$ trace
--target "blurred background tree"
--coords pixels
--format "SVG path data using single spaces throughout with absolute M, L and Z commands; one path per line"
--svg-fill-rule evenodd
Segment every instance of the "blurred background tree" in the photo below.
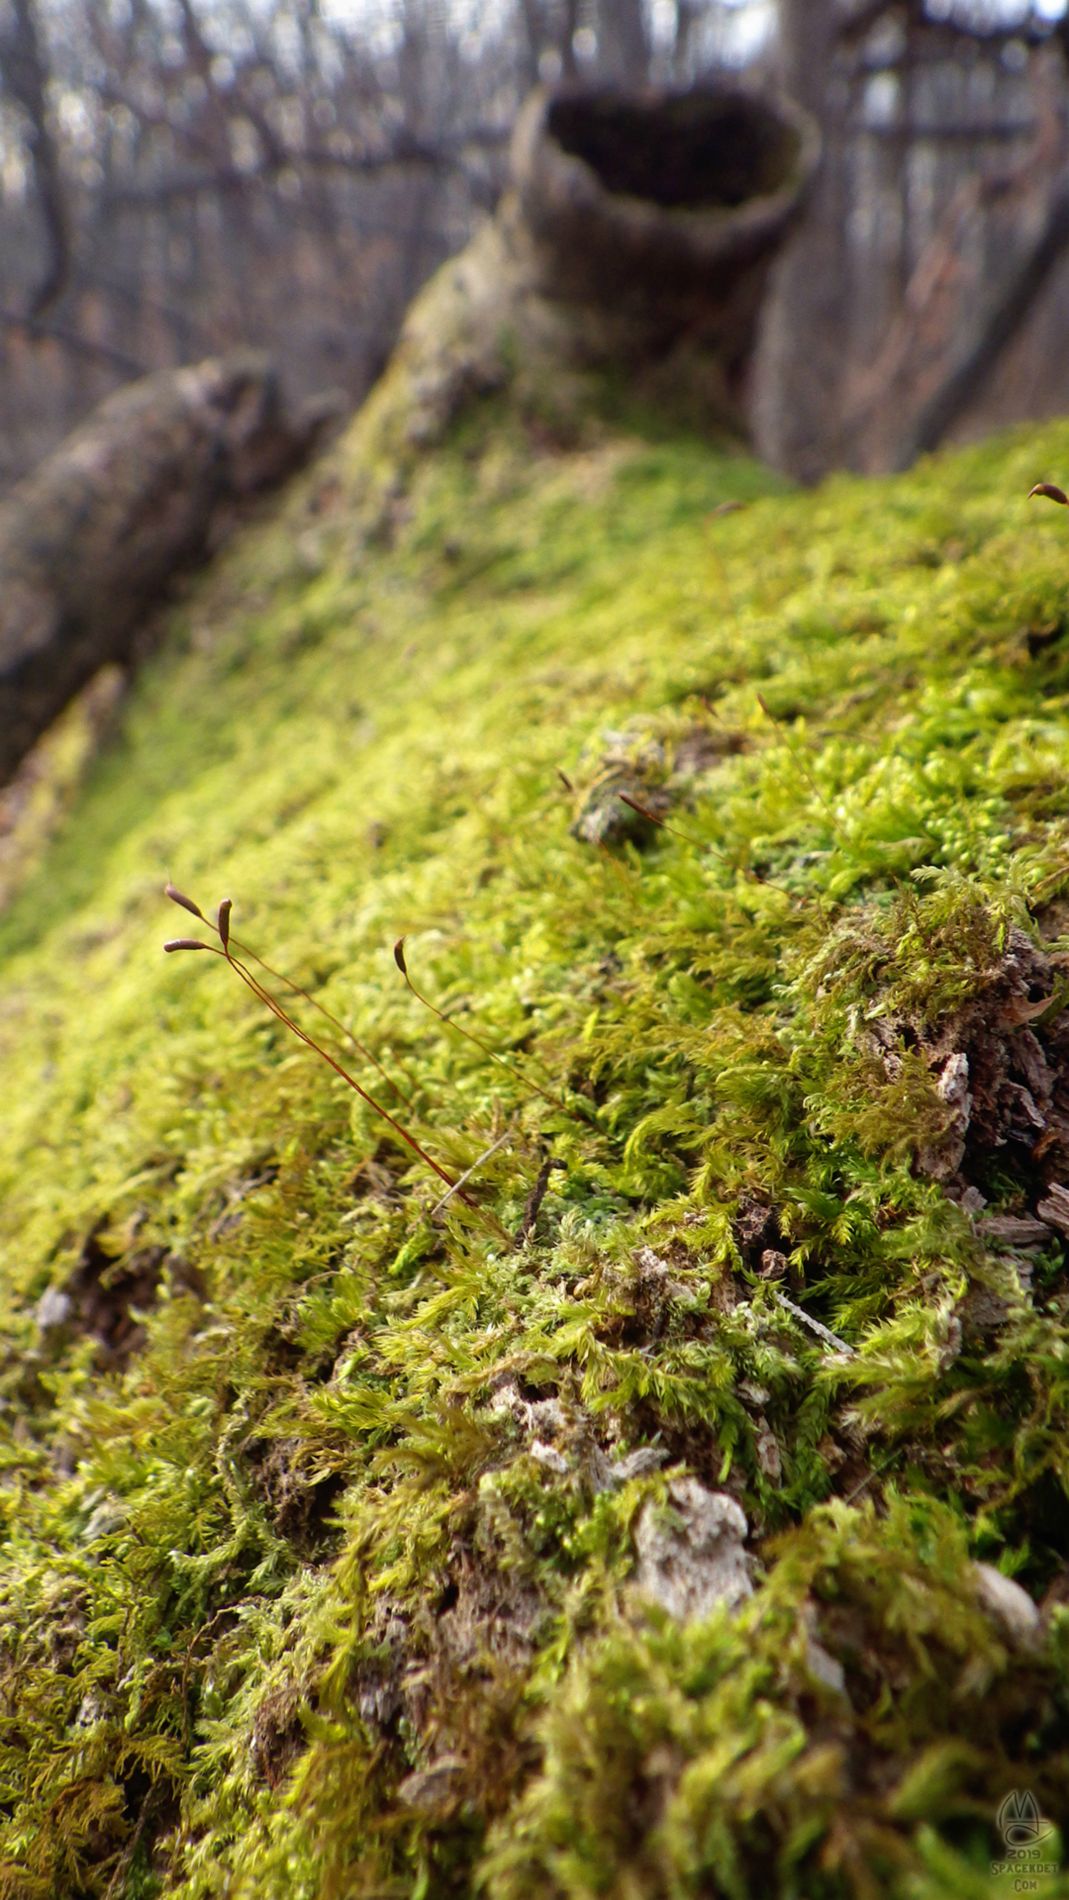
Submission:
M 871 469 L 900 465 L 948 436 L 1069 407 L 1069 362 L 1062 311 L 1069 308 L 1069 21 L 1057 0 L 0 0 L 0 487 L 20 475 L 106 392 L 128 376 L 251 341 L 273 351 L 296 392 L 339 385 L 356 404 L 385 361 L 407 303 L 434 266 L 462 244 L 502 190 L 509 133 L 519 98 L 539 79 L 684 84 L 726 73 L 786 84 L 822 122 L 826 162 L 807 218 L 782 265 L 751 394 L 761 450 L 806 479 L 838 464 Z

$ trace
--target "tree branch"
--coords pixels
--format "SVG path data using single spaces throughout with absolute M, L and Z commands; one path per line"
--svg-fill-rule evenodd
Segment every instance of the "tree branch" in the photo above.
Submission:
M 858 117 L 846 127 L 850 135 L 908 146 L 915 143 L 980 145 L 987 143 L 1020 142 L 1035 135 L 1035 119 L 984 123 L 945 121 L 914 121 L 907 128 L 895 122 L 868 122 Z
M 1041 291 L 1069 244 L 1069 181 L 1065 181 L 1054 196 L 1042 228 L 1028 254 L 1006 278 L 969 341 L 957 355 L 944 379 L 923 405 L 895 459 L 895 468 L 906 469 L 919 455 L 934 450 L 971 405 L 1003 353 L 1020 330 Z
M 392 147 L 378 152 L 340 152 L 328 147 L 310 147 L 266 153 L 256 164 L 246 167 L 227 165 L 176 173 L 145 184 L 120 185 L 109 189 L 105 200 L 109 209 L 140 205 L 158 206 L 207 193 L 234 193 L 273 178 L 283 171 L 302 170 L 334 171 L 372 177 L 391 170 L 410 167 L 432 170 L 463 168 L 465 151 L 472 146 L 496 146 L 506 142 L 508 132 L 495 126 L 475 130 L 448 144 L 432 144 L 405 133 Z
M 0 307 L 0 324 L 10 330 L 16 330 L 35 340 L 56 342 L 73 353 L 108 364 L 125 376 L 138 377 L 146 374 L 146 366 L 112 347 L 85 337 L 62 326 Z

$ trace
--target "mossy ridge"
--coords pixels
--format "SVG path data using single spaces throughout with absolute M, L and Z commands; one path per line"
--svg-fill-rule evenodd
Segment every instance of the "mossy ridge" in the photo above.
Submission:
M 1056 952 L 1066 859 L 1067 558 L 1062 526 L 1017 499 L 1069 459 L 1069 427 L 1049 427 L 924 467 L 906 480 L 790 496 L 741 456 L 598 428 L 569 455 L 548 454 L 503 410 L 426 459 L 376 549 L 347 510 L 364 466 L 351 443 L 188 598 L 175 646 L 149 669 L 66 830 L 1 926 L 8 1113 L 0 1140 L 8 1419 L 0 1895 L 455 1894 L 858 1894 L 996 1894 L 997 1805 L 1016 1786 L 1057 1815 L 1069 1774 L 1064 1596 L 1067 1374 L 1063 1248 L 989 1243 L 916 1160 L 947 1123 L 928 1054 L 1023 928 Z M 417 1076 L 420 1138 L 456 1170 L 514 1131 L 476 1179 L 513 1231 L 544 1156 L 558 1159 L 530 1246 L 508 1254 L 432 1179 L 216 969 L 162 963 L 160 883 L 168 871 L 203 902 L 235 896 L 235 929 Z M 765 1577 L 745 1612 L 680 1630 L 628 1597 L 634 1518 L 682 1468 L 741 1497 Z M 568 835 L 575 809 L 612 749 L 679 829 L 599 852 Z M 566 1101 L 554 1110 L 418 1010 L 388 957 L 403 930 L 422 984 Z M 978 1604 L 972 1557 L 998 1562 L 1053 1608 L 1043 1646 L 1023 1654 Z M 1022 1216 L 1033 1207 L 1036 1165 L 1009 1149 L 975 1159 L 991 1209 Z M 33 1317 L 47 1287 L 82 1289 L 64 1325 Z M 854 1350 L 833 1351 L 782 1306 L 780 1288 Z M 613 1476 L 640 1447 L 663 1453 L 661 1468 Z M 886 1025 L 892 1064 L 856 1025 Z

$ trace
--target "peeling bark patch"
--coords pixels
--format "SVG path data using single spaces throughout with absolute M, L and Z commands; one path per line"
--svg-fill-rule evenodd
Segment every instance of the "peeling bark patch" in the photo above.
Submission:
M 1069 1019 L 1059 992 L 1066 958 L 1045 952 L 1017 928 L 1010 930 L 1001 963 L 982 982 L 974 998 L 942 1024 L 936 1034 L 920 1022 L 884 1021 L 873 1035 L 885 1068 L 893 1075 L 903 1047 L 917 1046 L 930 1066 L 946 1118 L 939 1137 L 918 1147 L 918 1170 L 961 1194 L 997 1153 L 1047 1190 L 1034 1216 L 1049 1228 L 1067 1231 L 1054 1216 L 1064 1195 L 1065 1217 L 1069 1222 L 1069 1192 L 1059 1184 L 1059 1175 L 1069 1175 Z

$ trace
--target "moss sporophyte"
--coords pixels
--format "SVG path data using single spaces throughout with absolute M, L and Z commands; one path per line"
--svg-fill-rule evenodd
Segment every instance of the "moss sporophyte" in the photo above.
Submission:
M 164 893 L 218 934 L 218 945 L 195 938 L 175 938 L 164 943 L 165 953 L 206 951 L 222 958 L 258 1000 L 270 1010 L 298 1040 L 319 1056 L 440 1179 L 470 1205 L 475 1205 L 459 1186 L 458 1182 L 425 1148 L 414 1134 L 355 1079 L 340 1061 L 303 1029 L 249 968 L 250 961 L 320 1008 L 305 990 L 270 968 L 258 955 L 230 934 L 232 899 L 226 898 L 220 903 L 213 923 L 194 901 L 168 881 Z M 392 1085 L 398 1086 L 371 1052 L 346 1030 L 357 1048 Z M 323 1010 L 333 1024 L 337 1020 Z
M 431 1211 L 437 1215 L 455 1197 L 477 1211 L 508 1246 L 526 1238 L 534 1221 L 526 1219 L 515 1242 L 494 1215 L 464 1190 L 480 1166 L 504 1145 L 508 1136 L 499 1137 L 457 1179 L 431 1155 L 410 1128 L 383 1106 L 328 1049 L 310 1035 L 247 966 L 251 963 L 316 1009 L 330 1025 L 343 1035 L 408 1105 L 412 1100 L 375 1054 L 307 989 L 265 961 L 246 944 L 234 936 L 230 928 L 233 900 L 222 899 L 212 921 L 194 900 L 169 881 L 164 888 L 166 896 L 217 933 L 219 944 L 186 937 L 168 940 L 163 946 L 166 953 L 206 951 L 222 958 L 248 988 L 294 1036 L 325 1062 L 390 1129 L 445 1183 L 448 1191 Z M 394 944 L 393 958 L 412 995 L 435 1017 L 480 1050 L 524 1088 L 530 1088 L 552 1106 L 565 1105 L 518 1071 L 476 1034 L 458 1024 L 415 987 L 408 970 L 403 938 Z

